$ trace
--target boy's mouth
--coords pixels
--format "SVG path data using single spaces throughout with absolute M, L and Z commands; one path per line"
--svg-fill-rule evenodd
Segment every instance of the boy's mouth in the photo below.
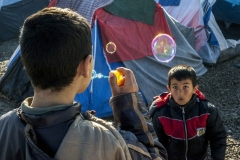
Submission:
M 179 100 L 181 101 L 185 99 L 180 97 Z

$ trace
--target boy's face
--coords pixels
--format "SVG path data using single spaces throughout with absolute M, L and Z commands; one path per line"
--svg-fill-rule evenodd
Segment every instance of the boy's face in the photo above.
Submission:
M 180 81 L 176 80 L 178 79 L 173 78 L 170 82 L 170 86 L 167 86 L 168 89 L 176 103 L 180 105 L 184 105 L 188 102 L 189 102 L 192 96 L 195 92 L 197 88 L 197 86 L 193 87 L 192 81 L 189 79 L 183 79 Z

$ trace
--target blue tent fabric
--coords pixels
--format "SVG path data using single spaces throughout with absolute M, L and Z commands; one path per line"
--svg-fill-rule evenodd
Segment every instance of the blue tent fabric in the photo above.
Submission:
M 204 24 L 206 27 L 206 28 L 208 31 L 209 32 L 208 41 L 209 44 L 215 46 L 219 46 L 219 45 L 218 41 L 212 30 L 208 25 L 208 21 L 209 22 L 212 10 L 212 7 L 209 7 L 208 11 L 206 13 L 203 17 Z
M 111 90 L 109 85 L 108 78 L 96 78 L 91 80 L 91 82 L 87 89 L 82 93 L 75 96 L 75 101 L 80 102 L 81 102 L 82 106 L 82 110 L 83 112 L 87 110 L 95 110 L 96 112 L 96 116 L 99 117 L 106 117 L 112 115 L 112 110 L 109 104 L 109 100 L 111 96 Z M 94 64 L 94 69 L 96 73 L 100 73 L 105 76 L 108 76 L 110 70 L 114 70 L 118 67 L 124 66 L 122 62 L 117 62 L 109 64 L 108 63 L 105 58 L 103 49 L 101 36 L 100 34 L 100 30 L 96 21 L 95 22 L 92 31 L 93 52 Z
M 20 45 L 17 46 L 19 47 L 17 47 L 12 55 L 9 60 L 7 67 L 11 67 L 14 63 L 14 62 L 20 55 L 21 54 Z
M 21 27 L 25 19 L 30 15 L 48 6 L 49 2 L 49 0 L 17 0 L 19 1 L 13 0 L 2 0 L 2 5 L 0 1 L 0 41 L 5 41 L 19 36 L 20 27 Z
M 157 2 L 163 6 L 178 6 L 180 4 L 180 0 L 160 0 Z
M 213 6 L 213 13 L 216 19 L 216 20 L 220 20 L 224 21 L 228 23 L 233 23 L 240 24 L 240 0 L 217 0 Z

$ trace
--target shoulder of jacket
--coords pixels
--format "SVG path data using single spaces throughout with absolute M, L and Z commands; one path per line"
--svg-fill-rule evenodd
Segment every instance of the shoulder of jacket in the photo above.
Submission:
M 171 107 L 168 105 L 168 103 L 160 107 L 152 107 L 150 111 L 149 112 L 150 117 L 152 118 L 156 113 L 159 114 L 163 114 L 163 112 L 164 112 L 169 108 L 167 107 Z
M 201 107 L 205 107 L 203 108 L 207 109 L 208 112 L 210 112 L 216 109 L 215 105 L 207 100 L 199 100 L 199 101 L 201 105 Z
M 1 116 L 0 117 L 0 122 L 3 123 L 3 122 L 6 123 L 10 122 L 12 124 L 16 123 L 14 121 L 18 120 L 19 119 L 17 113 L 17 109 L 13 109 L 15 110 L 12 110 L 6 113 Z

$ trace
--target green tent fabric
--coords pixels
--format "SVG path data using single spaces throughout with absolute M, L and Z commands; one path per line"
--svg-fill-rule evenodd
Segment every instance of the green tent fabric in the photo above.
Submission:
M 151 25 L 155 24 L 154 23 L 154 18 L 156 2 L 153 0 L 114 0 L 114 2 L 103 8 L 107 11 L 114 15 L 124 18 L 141 22 Z

